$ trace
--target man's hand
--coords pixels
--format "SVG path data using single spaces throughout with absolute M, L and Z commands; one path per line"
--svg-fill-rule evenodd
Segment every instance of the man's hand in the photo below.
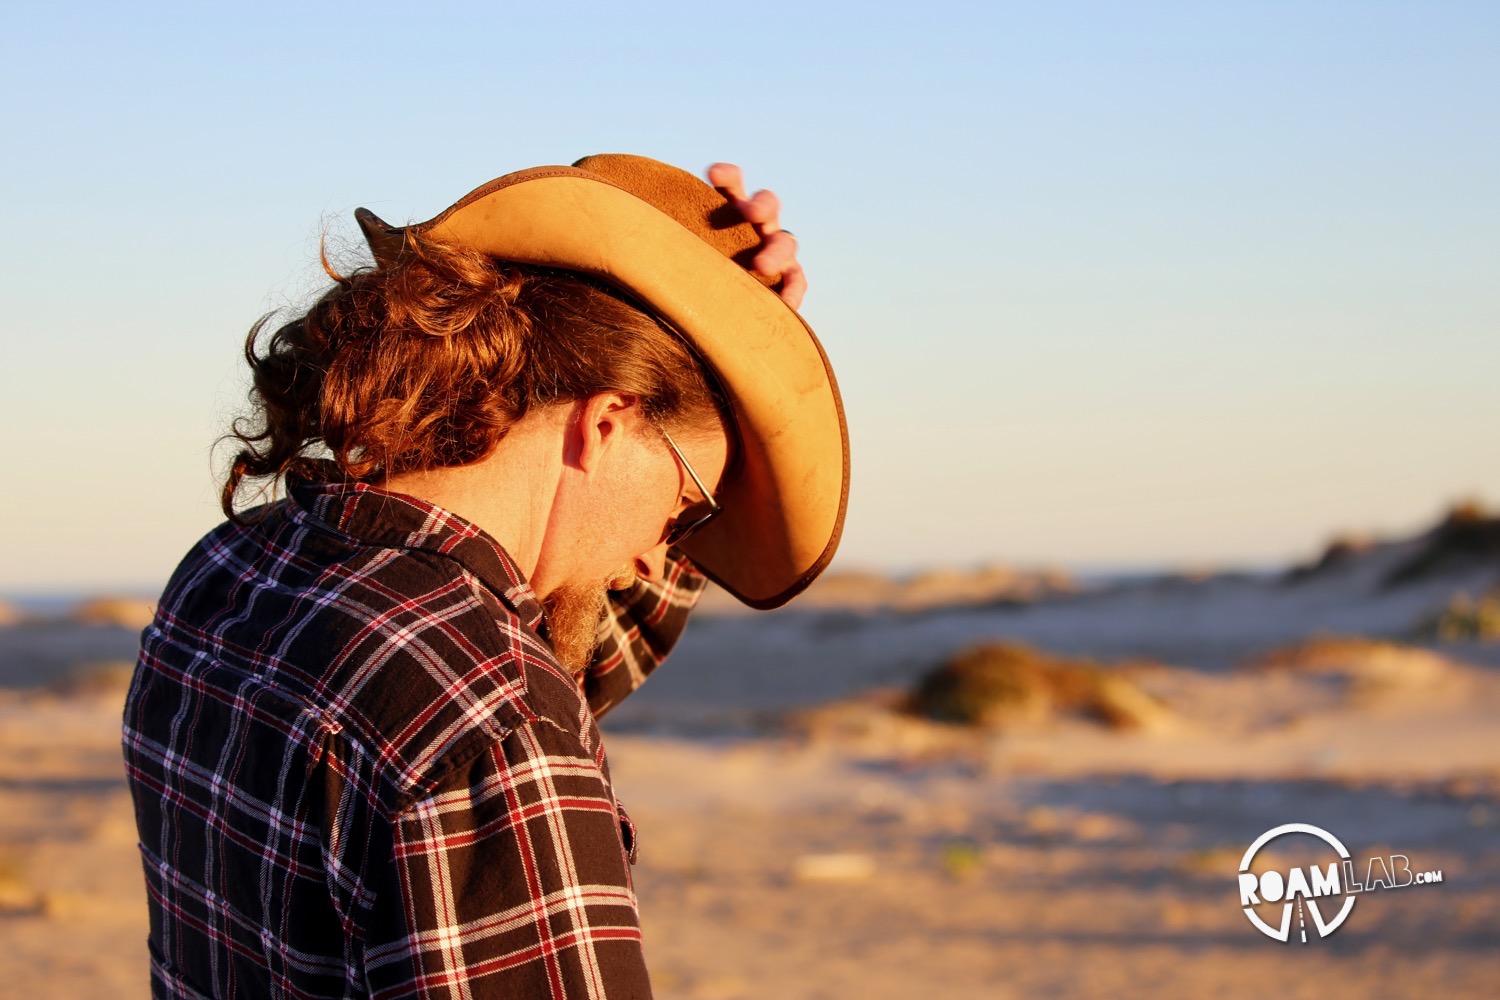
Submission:
M 807 279 L 796 257 L 797 243 L 793 234 L 782 230 L 779 224 L 780 202 L 776 195 L 767 190 L 760 190 L 750 197 L 746 196 L 742 173 L 738 166 L 726 163 L 716 163 L 708 168 L 707 177 L 710 184 L 727 196 L 746 220 L 752 223 L 762 239 L 762 245 L 752 263 L 752 270 L 765 275 L 782 274 L 781 298 L 795 310 L 800 306 L 807 288 Z

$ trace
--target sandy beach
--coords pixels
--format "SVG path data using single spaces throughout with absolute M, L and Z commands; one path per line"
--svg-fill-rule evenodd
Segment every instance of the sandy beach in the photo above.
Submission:
M 884 610 L 882 599 L 756 616 L 708 613 L 693 624 L 675 660 L 605 723 L 618 794 L 642 834 L 636 880 L 655 989 L 661 997 L 1151 996 L 1494 996 L 1500 959 L 1500 649 L 1478 641 L 1439 641 L 1422 630 L 1459 593 L 1481 593 L 1496 582 L 1494 565 L 1468 562 L 1395 587 L 1388 578 L 1423 545 L 1414 539 L 1314 573 L 1161 578 L 1116 587 Z M 10 996 L 146 996 L 146 917 L 131 814 L 118 755 L 118 713 L 134 633 L 123 626 L 56 619 L 0 627 L 0 923 L 8 944 L 1 966 Z M 1126 730 L 1063 711 L 983 730 L 935 722 L 899 711 L 903 691 L 944 656 L 985 638 L 1021 641 L 1058 654 L 1093 657 L 1162 708 L 1149 725 Z M 1236 875 L 1243 852 L 1260 833 L 1293 821 L 1333 831 L 1358 856 L 1402 854 L 1416 870 L 1442 870 L 1443 883 L 1366 893 L 1337 933 L 1305 944 L 1272 942 L 1249 924 L 1237 898 Z

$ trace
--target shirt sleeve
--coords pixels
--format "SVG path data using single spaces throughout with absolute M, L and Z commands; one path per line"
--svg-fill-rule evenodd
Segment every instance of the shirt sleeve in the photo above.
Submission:
M 392 868 L 384 881 L 393 898 L 381 907 L 365 949 L 367 984 L 373 997 L 452 997 L 649 998 L 650 990 L 619 812 L 604 774 L 578 738 L 543 720 L 519 727 L 402 814 L 393 830 Z
M 596 718 L 601 717 L 642 684 L 666 658 L 681 636 L 690 615 L 709 581 L 676 548 L 669 551 L 661 581 L 638 580 L 629 590 L 612 594 L 601 629 L 601 644 L 583 682 L 583 691 Z

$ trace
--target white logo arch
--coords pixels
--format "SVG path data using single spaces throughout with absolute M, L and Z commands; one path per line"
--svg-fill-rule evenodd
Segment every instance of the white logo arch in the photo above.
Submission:
M 1325 922 L 1317 901 L 1304 891 L 1295 901 L 1291 892 L 1286 893 L 1279 927 L 1273 927 L 1265 922 L 1249 904 L 1242 905 L 1247 917 L 1262 933 L 1280 942 L 1288 942 L 1291 932 L 1291 918 L 1294 905 L 1300 906 L 1304 903 L 1311 914 L 1318 936 L 1325 937 L 1342 925 L 1353 908 L 1356 896 L 1346 893 L 1342 907 L 1331 921 Z M 1265 832 L 1252 843 L 1242 858 L 1240 873 L 1242 877 L 1249 874 L 1255 856 L 1266 844 L 1279 837 L 1291 834 L 1307 834 L 1319 838 L 1331 846 L 1343 860 L 1350 859 L 1350 853 L 1339 839 L 1321 828 L 1306 823 L 1288 823 Z M 1282 896 L 1279 888 L 1276 895 Z M 1278 899 L 1267 899 L 1274 903 Z

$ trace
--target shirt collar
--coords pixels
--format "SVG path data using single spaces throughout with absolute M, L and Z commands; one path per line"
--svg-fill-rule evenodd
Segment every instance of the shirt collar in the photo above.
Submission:
M 543 608 L 521 570 L 498 542 L 477 525 L 453 513 L 419 499 L 360 483 L 293 483 L 289 491 L 294 505 L 327 527 L 364 542 L 392 548 L 423 550 L 443 555 L 460 563 L 512 610 L 527 628 L 542 633 L 545 619 Z

